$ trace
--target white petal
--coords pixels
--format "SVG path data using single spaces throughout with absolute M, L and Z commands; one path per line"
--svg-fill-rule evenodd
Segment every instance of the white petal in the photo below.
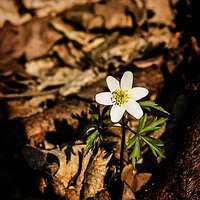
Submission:
M 139 103 L 138 104 L 135 100 L 131 100 L 126 104 L 124 106 L 128 113 L 135 117 L 136 119 L 140 119 L 143 115 L 143 111 L 140 106 Z
M 129 89 L 129 93 L 130 97 L 137 101 L 138 100 L 148 95 L 149 91 L 145 88 L 141 87 L 136 87 L 132 88 L 130 91 Z
M 110 112 L 111 120 L 112 122 L 116 123 L 120 121 L 125 111 L 125 108 L 122 106 L 117 105 L 113 105 Z
M 124 73 L 121 79 L 120 86 L 121 84 L 121 89 L 131 90 L 130 89 L 132 88 L 133 82 L 133 76 L 132 72 L 128 71 Z
M 119 82 L 118 80 L 111 76 L 108 76 L 106 79 L 107 84 L 110 91 L 112 92 L 116 90 L 116 89 L 120 89 Z
M 98 93 L 95 98 L 96 102 L 100 104 L 107 105 L 112 105 L 113 104 L 112 101 L 112 96 L 113 96 L 111 92 L 101 92 L 103 93 Z

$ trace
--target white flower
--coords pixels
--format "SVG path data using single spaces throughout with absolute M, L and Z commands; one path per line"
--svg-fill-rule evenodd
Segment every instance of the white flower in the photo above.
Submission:
M 110 91 L 111 92 L 106 92 L 98 93 L 95 98 L 97 103 L 105 105 L 112 105 L 111 112 L 110 110 L 111 121 L 115 123 L 119 122 L 125 112 L 126 111 L 137 119 L 140 119 L 143 115 L 143 111 L 137 101 L 146 96 L 149 92 L 146 88 L 140 87 L 133 87 L 132 89 L 133 80 L 133 76 L 132 72 L 128 71 L 123 74 L 123 75 L 120 82 L 112 76 L 108 76 L 106 79 L 107 84 Z

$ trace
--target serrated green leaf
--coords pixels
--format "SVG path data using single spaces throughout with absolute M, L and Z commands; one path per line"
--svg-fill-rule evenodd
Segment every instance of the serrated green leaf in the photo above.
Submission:
M 141 107 L 149 111 L 152 110 L 149 108 L 153 108 L 157 110 L 167 114 L 170 115 L 169 112 L 168 112 L 165 110 L 160 106 L 154 102 L 149 100 L 150 101 L 140 101 L 139 103 Z
M 138 158 L 141 158 L 141 150 L 140 141 L 138 137 L 136 137 L 135 146 L 131 154 L 130 153 L 130 157 L 132 161 L 132 164 L 135 168 L 136 161 L 140 159 Z
M 128 140 L 127 147 L 127 149 L 131 149 L 134 144 L 135 144 L 137 137 L 138 136 L 134 135 Z
M 166 158 L 165 149 L 160 146 L 163 146 L 163 142 L 161 140 L 155 139 L 150 138 L 152 137 L 145 136 L 141 136 L 141 139 L 147 144 L 148 144 L 151 149 L 153 154 L 154 154 L 155 157 L 159 156 L 165 158 Z M 157 142 L 154 141 L 157 140 Z
M 156 139 L 152 137 L 148 136 L 141 136 L 141 138 L 145 138 L 143 139 L 147 140 L 152 144 L 158 146 L 164 146 L 164 144 L 160 139 Z
M 141 134 L 147 132 L 148 132 L 159 129 L 160 127 L 158 126 L 167 120 L 167 118 L 161 117 L 157 119 L 156 117 L 150 124 L 149 124 L 139 132 Z
M 140 117 L 138 128 L 138 132 L 140 132 L 144 127 L 146 123 L 147 119 L 147 114 L 145 113 L 141 119 Z
M 88 153 L 91 148 L 92 150 L 92 148 L 94 144 L 95 139 L 97 138 L 99 133 L 97 129 L 96 131 L 95 131 L 87 138 L 86 142 L 87 144 L 85 150 L 85 154 L 87 154 Z

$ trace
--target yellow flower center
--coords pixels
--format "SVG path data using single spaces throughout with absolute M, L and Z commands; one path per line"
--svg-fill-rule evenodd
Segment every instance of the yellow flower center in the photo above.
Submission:
M 123 104 L 128 102 L 129 101 L 129 97 L 128 92 L 127 90 L 117 89 L 113 92 L 113 99 L 112 97 L 113 103 L 115 103 L 117 105 L 123 105 Z

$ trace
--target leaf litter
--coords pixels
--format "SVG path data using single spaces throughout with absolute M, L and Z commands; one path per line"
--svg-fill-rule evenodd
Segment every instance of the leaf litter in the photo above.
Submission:
M 150 100 L 156 100 L 160 95 L 165 85 L 166 73 L 173 74 L 183 60 L 184 52 L 187 46 L 180 48 L 180 43 L 183 33 L 176 30 L 175 18 L 176 12 L 170 1 L 146 1 L 140 0 L 134 1 L 126 0 L 117 2 L 113 0 L 104 1 L 98 0 L 84 0 L 68 1 L 64 0 L 32 1 L 0 1 L 0 78 L 0 97 L 2 101 L 3 113 L 1 117 L 8 123 L 12 121 L 20 121 L 19 125 L 22 130 L 22 133 L 15 133 L 17 138 L 22 142 L 24 136 L 27 141 L 20 145 L 24 157 L 30 168 L 24 173 L 32 173 L 31 170 L 41 172 L 36 176 L 39 180 L 35 185 L 42 195 L 51 199 L 51 193 L 55 198 L 70 199 L 111 199 L 113 193 L 107 188 L 116 189 L 109 185 L 107 180 L 118 164 L 120 140 L 120 133 L 114 130 L 110 136 L 111 144 L 107 144 L 96 152 L 91 152 L 85 156 L 83 150 L 85 146 L 84 141 L 79 140 L 81 123 L 71 117 L 72 113 L 88 115 L 88 102 L 93 102 L 95 94 L 105 88 L 104 80 L 107 74 L 115 74 L 119 76 L 121 72 L 127 69 L 135 70 L 134 84 L 148 88 L 150 92 Z M 137 171 L 128 162 L 128 152 L 125 152 L 124 164 L 126 165 L 123 171 L 122 178 L 124 186 L 123 199 L 135 199 L 135 193 L 143 188 L 151 177 L 153 173 Z M 165 124 L 161 130 L 152 132 L 155 138 L 162 137 L 166 129 Z M 198 53 L 198 45 L 195 36 L 190 40 Z M 131 123 L 133 127 L 136 125 L 134 119 Z M 145 145 L 143 152 L 147 152 Z M 110 153 L 106 154 L 106 148 Z M 144 161 L 139 160 L 138 164 Z

